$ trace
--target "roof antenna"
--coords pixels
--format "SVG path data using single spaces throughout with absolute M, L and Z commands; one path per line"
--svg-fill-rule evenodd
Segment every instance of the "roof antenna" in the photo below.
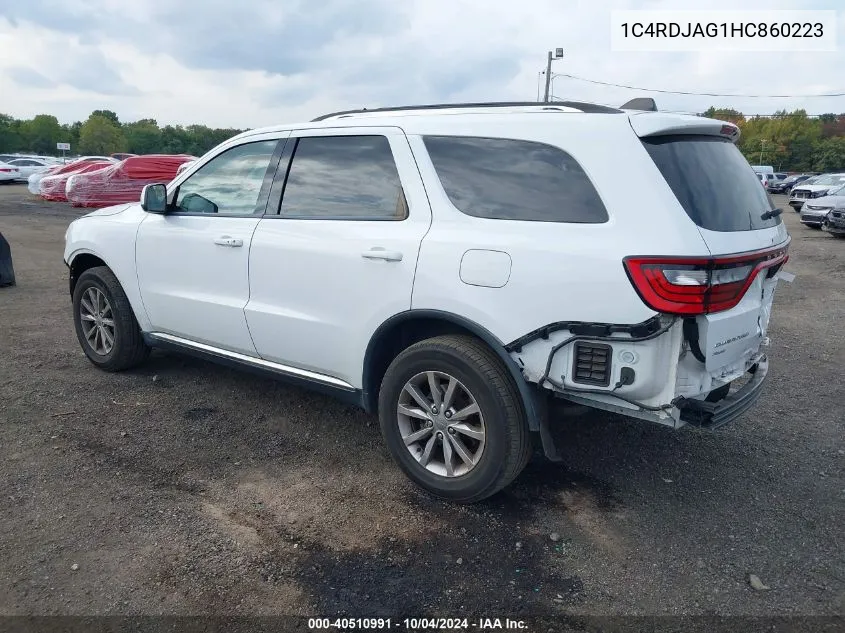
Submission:
M 642 97 L 640 98 L 635 98 L 630 100 L 621 106 L 620 109 L 627 110 L 652 111 L 658 111 L 655 100 L 647 97 Z

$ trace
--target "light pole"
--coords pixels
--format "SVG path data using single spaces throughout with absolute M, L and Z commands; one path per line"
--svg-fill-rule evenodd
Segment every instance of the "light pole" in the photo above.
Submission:
M 554 52 L 550 51 L 548 52 L 545 87 L 544 102 L 549 102 L 549 93 L 551 78 L 551 66 L 553 59 L 561 59 L 564 55 L 563 48 L 556 48 Z
M 760 163 L 761 167 L 762 166 L 763 160 L 763 152 L 764 144 L 769 141 L 766 139 L 761 139 L 760 161 Z

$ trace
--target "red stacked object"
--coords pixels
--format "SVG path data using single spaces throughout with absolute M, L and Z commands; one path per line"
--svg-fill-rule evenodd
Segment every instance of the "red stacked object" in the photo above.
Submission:
M 89 172 L 94 172 L 114 164 L 110 162 L 100 161 L 78 161 L 62 167 L 52 174 L 41 179 L 40 184 L 40 194 L 42 198 L 52 201 L 67 201 L 66 191 L 65 193 L 66 184 L 69 178 L 74 175 Z
M 194 161 L 196 157 L 188 155 L 145 155 L 132 157 L 102 169 L 88 173 L 78 172 L 67 182 L 66 191 L 67 199 L 76 207 L 101 207 L 125 203 L 138 202 L 143 188 L 146 184 L 167 183 L 176 177 L 179 166 L 187 162 Z

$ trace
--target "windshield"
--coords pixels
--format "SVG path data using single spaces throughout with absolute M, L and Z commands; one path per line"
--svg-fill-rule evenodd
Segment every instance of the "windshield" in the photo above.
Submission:
M 780 215 L 764 218 L 766 212 L 774 208 L 773 203 L 745 158 L 730 140 L 715 136 L 693 135 L 668 135 L 642 139 L 643 144 L 689 217 L 701 228 L 714 231 L 730 232 L 756 230 L 773 227 L 781 223 Z
M 814 180 L 811 184 L 818 185 L 830 185 L 845 182 L 845 176 L 837 175 L 826 175 L 824 176 L 820 176 Z

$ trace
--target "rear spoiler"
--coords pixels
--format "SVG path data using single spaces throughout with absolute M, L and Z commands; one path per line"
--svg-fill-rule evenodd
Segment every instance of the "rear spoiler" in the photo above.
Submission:
M 736 143 L 740 136 L 739 127 L 729 122 L 695 116 L 666 113 L 659 113 L 654 99 L 646 97 L 632 99 L 622 105 L 619 109 L 632 111 L 629 117 L 632 127 L 639 137 L 682 134 L 708 135 L 724 137 Z
M 637 135 L 642 138 L 646 137 L 683 134 L 688 135 L 705 135 L 722 137 L 736 143 L 741 135 L 738 127 L 730 122 L 696 116 L 654 112 L 633 112 L 629 114 L 630 124 Z

